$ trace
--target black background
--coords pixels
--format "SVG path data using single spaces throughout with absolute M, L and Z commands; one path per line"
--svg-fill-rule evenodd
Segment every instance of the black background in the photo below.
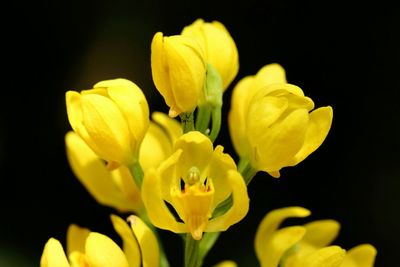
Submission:
M 400 32 L 399 10 L 382 1 L 372 4 L 341 1 L 261 1 L 249 0 L 238 3 L 174 1 L 155 0 L 146 2 L 116 0 L 112 1 L 38 1 L 15 2 L 2 8 L 2 36 L 3 50 L 1 92 L 0 135 L 0 266 L 37 266 L 45 243 L 51 235 L 64 242 L 65 232 L 70 223 L 76 223 L 106 234 L 117 240 L 107 216 L 114 210 L 99 206 L 72 175 L 65 157 L 63 135 L 70 129 L 65 112 L 64 94 L 68 90 L 79 90 L 90 88 L 96 81 L 120 77 L 131 79 L 144 90 L 152 110 L 168 111 L 152 82 L 150 64 L 150 41 L 155 32 L 162 31 L 167 35 L 178 34 L 182 28 L 200 17 L 208 21 L 218 20 L 224 23 L 231 33 L 239 49 L 240 70 L 235 82 L 247 75 L 254 74 L 265 64 L 277 62 L 285 67 L 289 82 L 300 86 L 319 106 L 332 105 L 334 109 L 334 122 L 327 140 L 317 151 L 296 167 L 283 170 L 281 179 L 277 180 L 263 174 L 257 175 L 249 187 L 252 208 L 245 220 L 234 226 L 221 237 L 205 263 L 209 266 L 223 259 L 234 259 L 242 266 L 258 266 L 253 250 L 253 240 L 257 224 L 266 212 L 275 208 L 291 205 L 300 205 L 314 211 L 310 219 L 290 221 L 294 223 L 302 223 L 315 219 L 332 218 L 341 222 L 342 228 L 336 243 L 347 249 L 361 243 L 373 243 L 378 249 L 377 266 L 395 266 L 398 258 L 400 186 L 399 149 L 399 99 L 400 45 L 398 37 Z M 162 234 L 172 266 L 181 266 L 182 248 L 179 238 L 167 232 Z M 235 155 L 230 142 L 225 119 L 222 133 L 217 141 L 225 146 L 228 152 Z M 231 88 L 224 96 L 224 115 L 229 109 Z

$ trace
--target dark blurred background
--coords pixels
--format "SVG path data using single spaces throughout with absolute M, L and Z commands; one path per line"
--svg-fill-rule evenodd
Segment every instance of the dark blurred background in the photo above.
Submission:
M 150 64 L 150 43 L 154 32 L 162 31 L 167 35 L 178 34 L 184 26 L 199 18 L 222 21 L 235 39 L 239 52 L 240 70 L 235 82 L 247 75 L 254 74 L 265 64 L 277 62 L 285 67 L 289 81 L 301 87 L 315 102 L 317 106 L 332 105 L 334 109 L 334 122 L 328 138 L 318 150 L 296 167 L 282 170 L 282 179 L 274 179 L 264 174 L 258 174 L 250 185 L 251 209 L 246 219 L 223 234 L 207 259 L 206 267 L 225 259 L 233 259 L 243 266 L 257 266 L 252 243 L 258 222 L 271 209 L 292 205 L 301 205 L 313 211 L 311 218 L 292 222 L 303 223 L 316 219 L 332 218 L 341 222 L 342 228 L 336 243 L 347 249 L 361 243 L 372 243 L 379 250 L 375 266 L 395 266 L 397 262 L 400 233 L 400 169 L 399 162 L 400 138 L 399 114 L 400 28 L 399 9 L 383 1 L 372 4 L 341 1 L 266 1 L 247 0 L 238 2 L 178 1 L 151 0 L 147 2 L 115 0 L 110 1 L 17 1 L 2 8 L 2 24 L 3 66 L 0 123 L 0 266 L 38 266 L 43 247 L 49 237 L 55 237 L 64 243 L 66 229 L 70 223 L 76 223 L 115 238 L 108 216 L 113 210 L 99 206 L 73 176 L 66 160 L 64 148 L 64 135 L 70 128 L 66 115 L 64 97 L 65 91 L 91 88 L 97 81 L 120 77 L 131 79 L 144 90 L 152 110 L 168 111 L 152 82 Z M 179 237 L 163 231 L 162 235 L 172 266 L 180 266 L 182 261 L 182 247 Z M 226 125 L 218 140 L 231 154 L 235 154 L 230 142 Z M 226 114 L 230 104 L 231 88 L 224 96 Z

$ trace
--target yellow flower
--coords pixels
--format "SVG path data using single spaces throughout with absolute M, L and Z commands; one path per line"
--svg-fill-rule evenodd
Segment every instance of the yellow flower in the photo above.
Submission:
M 153 233 L 139 217 L 133 216 L 128 218 L 131 224 L 131 228 L 123 219 L 112 214 L 111 218 L 114 228 L 121 238 L 123 243 L 123 250 L 108 237 L 100 233 L 92 232 L 85 228 L 81 228 L 75 225 L 71 225 L 67 232 L 67 251 L 68 259 L 59 241 L 51 237 L 46 244 L 41 258 L 40 267 L 102 267 L 106 266 L 123 267 L 159 267 L 159 250 L 157 240 Z
M 182 32 L 182 35 L 196 38 L 202 46 L 205 53 L 206 62 L 210 64 L 217 70 L 223 81 L 223 88 L 225 91 L 237 74 L 239 69 L 238 52 L 235 42 L 223 24 L 217 21 L 209 23 L 201 19 L 198 19 L 190 25 L 185 27 Z
M 94 89 L 81 91 L 81 93 L 69 90 L 66 94 L 66 101 L 68 117 L 70 123 L 73 129 L 88 145 L 98 156 L 108 162 L 110 170 L 120 165 L 129 165 L 136 161 L 138 156 L 140 145 L 147 130 L 149 123 L 149 111 L 147 102 L 143 93 L 140 88 L 130 81 L 123 79 L 114 79 L 100 82 L 94 85 Z
M 245 77 L 236 86 L 233 91 L 231 109 L 229 115 L 229 127 L 232 140 L 235 148 L 240 157 L 249 159 L 253 168 L 264 171 L 275 177 L 279 177 L 281 168 L 288 166 L 294 166 L 303 160 L 320 146 L 328 134 L 332 122 L 333 112 L 330 106 L 314 109 L 314 102 L 309 98 L 304 96 L 303 91 L 295 85 L 287 84 L 284 70 L 279 64 L 271 64 L 264 67 L 254 76 Z
M 351 267 L 373 267 L 376 252 L 375 248 L 368 244 L 361 245 L 352 249 L 346 254 L 345 250 L 337 246 L 329 246 L 336 237 L 340 228 L 340 224 L 333 220 L 321 220 L 312 222 L 302 226 L 292 226 L 278 229 L 280 225 L 285 219 L 293 217 L 307 217 L 311 212 L 301 207 L 289 207 L 271 211 L 263 219 L 258 228 L 255 239 L 255 250 L 262 267 L 277 267 L 278 265 L 284 267 Z
M 183 135 L 176 141 L 173 154 L 156 170 L 149 170 L 145 176 L 142 187 L 142 198 L 150 219 L 156 227 L 169 230 L 178 233 L 191 233 L 192 237 L 197 240 L 201 239 L 203 232 L 211 232 L 224 231 L 242 219 L 248 211 L 249 203 L 246 186 L 241 175 L 237 172 L 235 163 L 229 155 L 223 153 L 223 147 L 218 145 L 214 151 L 211 141 L 199 132 L 193 131 Z M 212 217 L 214 209 L 232 194 L 233 199 L 232 207 L 225 213 L 218 217 Z M 179 217 L 179 222 L 169 210 L 166 203 L 170 204 Z
M 140 191 L 127 167 L 122 165 L 111 171 L 107 169 L 104 163 L 78 135 L 72 131 L 66 134 L 65 139 L 67 155 L 71 168 L 76 176 L 89 192 L 100 204 L 112 207 L 122 212 L 139 212 L 143 207 L 140 195 Z M 150 168 L 156 168 L 168 157 L 172 154 L 174 141 L 182 134 L 182 130 L 178 122 L 170 118 L 162 113 L 156 112 L 152 115 L 154 122 L 150 122 L 150 126 L 145 136 L 140 149 L 139 159 L 145 173 Z
M 157 89 L 164 98 L 167 105 L 170 107 L 169 114 L 172 118 L 183 112 L 193 112 L 197 105 L 199 99 L 202 93 L 205 77 L 206 67 L 204 60 L 204 53 L 201 47 L 195 39 L 180 35 L 167 37 L 164 37 L 162 33 L 158 31 L 153 38 L 151 46 L 151 64 L 153 80 Z

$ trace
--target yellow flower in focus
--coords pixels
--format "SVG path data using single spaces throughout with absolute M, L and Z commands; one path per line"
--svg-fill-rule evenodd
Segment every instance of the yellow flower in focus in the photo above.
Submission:
M 286 267 L 373 267 L 376 252 L 375 248 L 368 244 L 361 245 L 352 249 L 346 254 L 345 250 L 337 246 L 329 246 L 336 237 L 340 228 L 340 224 L 333 220 L 321 220 L 312 222 L 302 226 L 292 226 L 279 229 L 280 224 L 287 218 L 298 217 L 307 217 L 311 212 L 301 207 L 290 207 L 274 210 L 268 213 L 261 222 L 258 228 L 255 239 L 255 246 L 256 254 L 262 267 L 275 267 L 279 266 Z
M 162 33 L 158 31 L 153 38 L 151 46 L 151 64 L 153 80 L 157 89 L 164 98 L 166 103 L 170 107 L 169 114 L 172 118 L 184 112 L 194 112 L 202 92 L 204 84 L 206 71 L 206 67 L 203 50 L 196 40 L 192 38 L 180 35 L 164 37 Z
M 247 193 L 247 188 L 232 158 L 227 154 L 223 153 L 223 147 L 218 145 L 214 151 L 211 140 L 199 132 L 193 131 L 183 135 L 176 141 L 173 154 L 156 170 L 151 170 L 146 173 L 142 187 L 142 198 L 150 219 L 156 227 L 169 230 L 178 233 L 191 233 L 193 239 L 198 240 L 202 238 L 203 232 L 211 232 L 224 231 L 242 219 L 247 213 L 249 206 L 249 201 Z M 230 209 L 225 213 L 217 217 L 212 217 L 214 209 L 232 194 L 233 203 Z M 170 204 L 180 218 L 175 218 L 168 208 L 166 203 Z
M 287 84 L 284 70 L 279 64 L 271 64 L 264 67 L 254 76 L 247 76 L 239 82 L 234 89 L 232 97 L 231 108 L 228 119 L 230 133 L 235 149 L 241 158 L 249 159 L 253 168 L 267 172 L 274 177 L 279 177 L 281 168 L 288 166 L 294 166 L 303 160 L 320 146 L 326 137 L 330 129 L 334 112 L 330 106 L 314 109 L 314 102 L 309 98 L 304 96 L 303 91 L 295 85 Z
M 211 64 L 218 72 L 222 79 L 223 83 L 223 88 L 225 91 L 237 74 L 239 69 L 238 51 L 235 42 L 223 24 L 217 21 L 209 23 L 201 19 L 198 19 L 190 25 L 185 27 L 182 32 L 182 35 L 196 38 L 202 46 L 205 53 L 205 56 L 207 63 Z
M 49 239 L 44 248 L 40 264 L 41 267 L 102 267 L 106 266 L 121 267 L 159 267 L 159 250 L 157 240 L 153 233 L 139 217 L 133 216 L 129 217 L 130 227 L 123 219 L 112 214 L 111 218 L 114 228 L 121 238 L 123 243 L 123 250 L 108 237 L 100 233 L 92 232 L 85 228 L 81 228 L 75 225 L 71 225 L 67 232 L 67 251 L 68 259 L 59 241 L 53 238 Z
M 127 167 L 122 165 L 111 171 L 106 167 L 104 163 L 76 133 L 72 131 L 66 134 L 65 139 L 67 155 L 68 160 L 73 171 L 76 176 L 89 192 L 100 204 L 112 207 L 122 212 L 140 212 L 143 207 L 140 195 L 140 191 Z M 150 122 L 149 128 L 144 138 L 140 150 L 139 159 L 145 173 L 150 168 L 156 168 L 168 157 L 172 154 L 174 141 L 182 134 L 182 130 L 178 122 L 159 112 L 155 112 L 152 116 L 154 122 Z
M 130 81 L 123 79 L 116 79 L 103 81 L 94 85 L 93 89 L 81 91 L 81 93 L 69 90 L 66 94 L 66 103 L 69 122 L 74 130 L 88 145 L 99 157 L 108 162 L 109 168 L 113 169 L 121 165 L 129 165 L 137 160 L 140 146 L 149 125 L 149 108 L 145 97 L 140 88 Z

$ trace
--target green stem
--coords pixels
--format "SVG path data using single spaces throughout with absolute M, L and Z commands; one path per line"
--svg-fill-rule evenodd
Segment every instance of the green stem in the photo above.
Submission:
M 137 159 L 134 163 L 129 166 L 129 168 L 131 175 L 132 175 L 135 182 L 138 187 L 138 188 L 142 188 L 141 187 L 143 181 L 144 173 L 142 168 L 138 160 Z
M 207 134 L 206 130 L 207 131 L 211 117 L 211 112 L 210 108 L 206 105 L 201 105 L 197 107 L 196 122 L 195 126 L 196 130 L 201 132 L 205 134 Z
M 189 112 L 187 113 L 183 113 L 180 115 L 183 132 L 184 133 L 191 132 L 189 131 L 194 131 L 194 117 L 193 112 Z
M 220 131 L 221 127 L 221 107 L 217 107 L 212 109 L 212 126 L 210 136 L 211 141 L 214 142 L 218 135 Z
M 198 267 L 199 253 L 199 241 L 193 239 L 190 233 L 188 233 L 187 235 L 186 233 L 185 246 L 185 250 L 184 259 L 185 267 Z

